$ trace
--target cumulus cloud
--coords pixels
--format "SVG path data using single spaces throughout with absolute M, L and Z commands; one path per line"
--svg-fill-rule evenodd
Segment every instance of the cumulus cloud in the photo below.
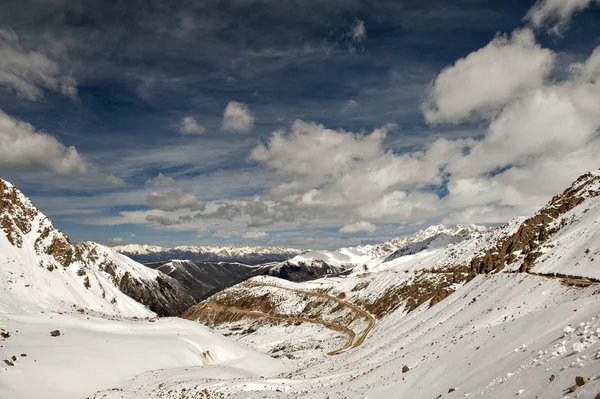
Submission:
M 39 132 L 30 124 L 11 117 L 0 110 L 0 169 L 27 172 L 37 172 L 49 170 L 61 175 L 87 173 L 88 169 L 86 164 L 74 147 L 67 147 L 55 138 L 43 132 Z
M 257 239 L 266 237 L 269 235 L 265 232 L 259 231 L 250 231 L 243 234 L 242 235 L 243 238 L 248 239 Z
M 365 40 L 367 36 L 366 28 L 365 25 L 364 21 L 360 20 L 357 19 L 351 29 L 350 34 L 351 37 L 354 42 L 361 42 Z
M 250 131 L 253 126 L 255 119 L 247 104 L 241 103 L 234 101 L 230 101 L 227 105 L 224 111 L 221 129 L 222 131 L 231 132 L 238 132 L 242 133 Z
M 157 223 L 163 226 L 175 226 L 192 222 L 193 218 L 189 215 L 181 216 L 177 218 L 172 218 L 167 216 L 150 214 L 146 216 L 145 220 L 151 222 Z
M 206 133 L 206 128 L 203 126 L 198 124 L 194 118 L 190 116 L 181 119 L 179 123 L 179 133 L 183 135 L 200 135 Z
M 535 40 L 532 30 L 525 29 L 513 32 L 511 36 L 499 35 L 484 47 L 455 62 L 452 66 L 445 68 L 433 81 L 428 91 L 428 98 L 423 107 L 425 119 L 430 123 L 456 123 L 478 117 L 487 116 L 532 89 L 541 87 L 550 73 L 554 64 L 555 54 L 550 50 L 541 47 Z
M 145 182 L 145 186 L 150 187 L 172 187 L 176 185 L 176 180 L 171 177 L 166 176 L 162 173 L 159 173 L 156 177 L 149 179 Z
M 206 207 L 205 203 L 199 200 L 196 196 L 191 193 L 187 193 L 174 189 L 164 192 L 155 192 L 149 193 L 147 198 L 149 206 L 154 209 L 165 211 L 174 211 L 182 209 L 188 209 L 192 211 L 198 211 L 202 210 Z
M 365 221 L 355 223 L 346 225 L 339 229 L 338 232 L 344 234 L 370 233 L 371 234 L 375 232 L 377 228 L 375 224 Z
M 105 180 L 109 183 L 113 184 L 114 185 L 124 185 L 125 183 L 123 179 L 114 175 L 108 175 Z
M 594 4 L 600 4 L 599 0 L 538 0 L 529 11 L 525 18 L 530 22 L 533 27 L 538 28 L 545 26 L 549 26 L 549 31 L 557 35 L 561 35 L 567 27 L 571 19 L 575 13 L 589 7 Z
M 40 100 L 43 96 L 43 89 L 59 92 L 70 98 L 77 98 L 76 80 L 71 76 L 63 73 L 59 64 L 40 51 L 31 51 L 26 49 L 21 45 L 18 35 L 11 29 L 0 29 L 0 85 L 5 86 L 19 95 L 29 100 Z

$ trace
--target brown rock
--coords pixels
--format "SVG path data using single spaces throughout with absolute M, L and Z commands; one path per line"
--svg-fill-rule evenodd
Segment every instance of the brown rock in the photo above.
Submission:
M 17 360 L 17 357 L 13 355 L 11 358 L 11 359 L 13 362 Z
M 551 375 L 549 379 L 550 382 L 554 381 L 556 377 L 555 375 Z
M 405 364 L 402 368 L 402 373 L 406 373 L 406 372 L 410 371 L 410 368 L 406 365 Z
M 8 338 L 10 337 L 10 333 L 8 332 L 0 332 L 0 336 L 3 338 Z
M 9 366 L 14 366 L 14 363 L 11 361 L 7 359 L 4 359 L 4 363 Z
M 573 386 L 569 389 L 570 394 L 571 393 L 572 393 L 576 391 L 579 387 L 578 385 L 575 385 Z
M 58 330 L 53 330 L 55 331 L 51 331 L 50 333 L 52 337 L 57 337 L 61 335 L 61 332 Z
M 27 354 L 25 353 L 20 354 L 21 357 L 27 357 Z
M 454 388 L 450 388 L 448 391 L 448 393 L 454 392 L 456 390 Z
M 582 386 L 586 384 L 590 380 L 586 377 L 578 376 L 575 379 L 575 381 L 578 386 Z

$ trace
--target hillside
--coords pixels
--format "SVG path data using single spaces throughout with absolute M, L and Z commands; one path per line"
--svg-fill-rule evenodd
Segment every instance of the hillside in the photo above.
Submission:
M 74 244 L 14 186 L 0 179 L 0 226 L 2 230 L 0 237 L 0 311 L 11 311 L 18 309 L 22 311 L 57 310 L 75 305 L 79 307 L 102 312 L 130 316 L 147 316 L 154 312 L 163 315 L 179 315 L 195 302 L 191 295 L 175 280 L 163 274 L 148 268 L 102 245 L 90 242 Z
M 195 301 L 178 282 L 165 274 L 142 265 L 111 249 L 95 243 L 74 244 L 15 187 L 0 179 L 0 335 L 0 398 L 5 399 L 40 398 L 59 399 L 74 399 L 87 397 L 98 390 L 126 384 L 129 379 L 167 369 L 180 377 L 188 373 L 198 376 L 258 377 L 262 375 L 271 375 L 284 370 L 284 364 L 216 334 L 196 323 L 177 318 L 157 318 L 156 315 L 179 315 Z
M 229 287 L 253 277 L 267 273 L 273 266 L 269 264 L 253 266 L 239 263 L 217 262 L 195 262 L 187 260 L 172 260 L 168 262 L 147 263 L 146 266 L 152 269 L 157 270 L 177 280 L 190 292 L 197 298 L 205 299 L 209 296 L 225 288 Z
M 255 278 L 219 293 L 189 311 L 185 317 L 208 324 L 254 348 L 295 362 L 297 369 L 280 380 L 285 396 L 312 397 L 317 394 L 332 397 L 492 397 L 563 398 L 575 383 L 575 376 L 589 377 L 590 383 L 574 389 L 573 397 L 592 398 L 600 391 L 600 329 L 600 286 L 598 278 L 600 246 L 600 170 L 584 175 L 531 217 L 515 219 L 496 229 L 476 232 L 464 240 L 414 249 L 414 243 L 398 249 L 394 253 L 356 266 L 346 275 L 298 284 L 265 277 Z M 277 397 L 273 392 L 278 383 L 273 380 L 256 383 L 254 391 L 243 397 Z M 241 383 L 229 382 L 211 392 L 236 397 Z M 367 319 L 355 311 L 361 308 L 377 320 L 372 330 Z M 348 348 L 333 358 L 324 355 L 337 348 Z M 297 326 L 304 319 L 312 320 Z

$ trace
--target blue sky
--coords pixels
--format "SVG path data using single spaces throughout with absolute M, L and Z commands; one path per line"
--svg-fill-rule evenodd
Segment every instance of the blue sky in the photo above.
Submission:
M 18 186 L 75 241 L 92 240 L 104 243 L 259 245 L 330 248 L 380 240 L 412 232 L 433 223 L 473 223 L 495 225 L 518 215 L 531 213 L 583 172 L 595 167 L 598 121 L 587 111 L 598 97 L 594 51 L 600 44 L 600 8 L 594 0 L 575 0 L 571 6 L 549 1 L 270 1 L 98 1 L 94 2 L 5 0 L 0 20 L 0 108 L 5 124 L 0 129 L 0 176 Z M 563 112 L 570 124 L 558 126 L 552 119 Z M 522 133 L 512 124 L 534 120 Z M 18 137 L 32 138 L 16 146 Z

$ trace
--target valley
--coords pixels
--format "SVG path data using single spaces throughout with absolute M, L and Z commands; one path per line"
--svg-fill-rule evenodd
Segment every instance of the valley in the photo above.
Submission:
M 600 171 L 585 174 L 530 218 L 517 218 L 498 228 L 437 226 L 384 243 L 329 251 L 308 251 L 279 263 L 253 266 L 235 263 L 208 263 L 174 260 L 144 266 L 108 248 L 91 243 L 71 244 L 15 187 L 3 182 L 3 284 L 0 299 L 1 357 L 5 359 L 0 386 L 9 398 L 41 396 L 67 398 L 140 398 L 359 397 L 505 397 L 592 398 L 600 388 L 600 266 L 600 224 Z M 332 272 L 312 279 L 292 281 L 272 274 L 288 266 Z M 39 244 L 46 235 L 73 254 L 67 259 Z M 187 306 L 174 305 L 194 295 L 201 301 Z M 586 377 L 586 383 L 570 391 L 577 377 Z M 171 312 L 159 318 L 154 309 Z M 30 378 L 40 382 L 34 385 L 24 383 Z

